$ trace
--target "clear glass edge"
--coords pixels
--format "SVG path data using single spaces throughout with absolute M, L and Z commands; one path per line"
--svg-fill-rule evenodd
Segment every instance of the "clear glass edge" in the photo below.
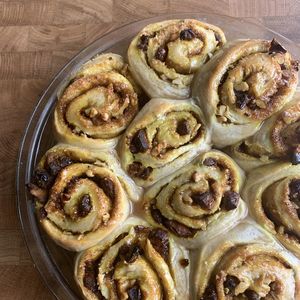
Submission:
M 228 20 L 243 21 L 238 18 L 217 14 L 201 12 L 198 13 L 189 12 L 185 13 L 175 13 L 162 15 L 132 22 L 111 31 L 107 33 L 90 44 L 78 53 L 64 65 L 60 71 L 54 76 L 44 93 L 40 97 L 32 113 L 24 132 L 19 148 L 19 153 L 17 161 L 16 176 L 16 197 L 17 211 L 19 218 L 25 243 L 35 267 L 37 268 L 45 284 L 52 293 L 58 299 L 78 299 L 74 292 L 70 289 L 55 263 L 52 261 L 47 249 L 39 233 L 39 226 L 34 214 L 32 201 L 27 199 L 27 192 L 25 184 L 29 182 L 30 175 L 33 168 L 39 147 L 37 144 L 39 137 L 37 133 L 41 131 L 43 126 L 45 126 L 49 113 L 55 102 L 55 97 L 53 97 L 53 88 L 57 92 L 62 84 L 70 75 L 74 71 L 75 67 L 80 65 L 88 59 L 110 47 L 115 43 L 122 41 L 121 33 L 125 34 L 133 29 L 137 32 L 141 28 L 147 24 L 169 19 L 178 18 L 189 18 L 202 19 L 208 16 L 219 16 Z M 245 18 L 245 23 L 252 23 L 252 25 L 263 28 L 263 30 L 271 32 L 276 36 L 287 42 L 292 43 L 291 40 L 278 33 L 262 24 L 259 20 L 250 18 Z M 37 251 L 29 246 L 33 243 L 42 248 Z M 50 272 L 49 267 L 55 266 L 57 272 Z M 48 100 L 52 93 L 52 99 Z M 104 45 L 99 48 L 99 44 Z M 26 163 L 26 168 L 23 167 Z

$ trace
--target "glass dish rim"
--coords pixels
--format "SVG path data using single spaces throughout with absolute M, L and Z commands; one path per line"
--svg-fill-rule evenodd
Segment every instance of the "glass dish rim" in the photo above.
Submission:
M 254 18 L 246 18 L 242 19 L 230 16 L 214 13 L 201 12 L 191 12 L 164 14 L 157 16 L 131 22 L 114 29 L 106 33 L 88 45 L 71 58 L 53 77 L 47 87 L 39 98 L 31 114 L 24 131 L 19 148 L 17 161 L 15 186 L 16 190 L 16 198 L 17 212 L 21 227 L 24 240 L 32 261 L 39 273 L 43 281 L 54 297 L 58 299 L 70 299 L 78 298 L 76 294 L 72 291 L 61 273 L 49 255 L 47 250 L 39 234 L 39 230 L 37 222 L 28 210 L 33 206 L 27 203 L 26 189 L 24 184 L 28 182 L 28 169 L 32 166 L 38 151 L 38 133 L 42 131 L 50 115 L 49 108 L 53 105 L 54 101 L 48 101 L 48 95 L 53 93 L 52 89 L 55 89 L 59 80 L 65 81 L 69 76 L 73 68 L 85 61 L 84 54 L 91 52 L 100 53 L 126 37 L 126 33 L 136 29 L 134 27 L 141 28 L 148 24 L 170 19 L 183 19 L 185 18 L 202 19 L 206 16 L 225 18 L 245 23 L 249 23 L 273 34 L 281 39 L 293 44 L 296 48 L 300 48 L 289 39 L 264 25 L 258 20 Z M 36 247 L 43 246 L 39 250 L 31 248 L 33 240 Z M 57 272 L 50 272 L 50 267 L 56 266 Z M 124 38 L 120 37 L 121 33 L 125 33 Z

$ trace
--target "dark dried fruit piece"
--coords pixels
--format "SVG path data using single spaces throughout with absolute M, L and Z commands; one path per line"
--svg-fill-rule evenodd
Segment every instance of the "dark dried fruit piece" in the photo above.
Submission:
M 297 60 L 293 61 L 291 63 L 292 68 L 297 72 L 299 71 L 299 66 L 300 62 Z
M 183 40 L 188 40 L 188 41 L 193 39 L 196 36 L 192 29 L 185 29 L 181 31 L 180 34 L 180 39 Z
M 247 92 L 238 91 L 234 90 L 235 95 L 236 99 L 236 107 L 242 110 L 243 110 L 252 99 L 248 94 Z
M 300 201 L 300 179 L 295 179 L 291 181 L 289 185 L 289 189 L 290 191 L 289 196 L 292 201 Z
M 299 150 L 295 150 L 292 154 L 292 156 L 291 161 L 293 165 L 298 165 L 300 162 L 300 152 L 297 151 Z
M 228 191 L 224 193 L 222 200 L 222 206 L 226 211 L 232 210 L 237 208 L 239 202 L 240 196 L 237 192 L 232 191 Z
M 139 286 L 137 284 L 127 290 L 128 298 L 128 300 L 141 300 L 142 298 L 142 293 Z
M 219 43 L 222 41 L 222 38 L 220 34 L 215 32 L 214 34 L 215 36 L 216 41 Z
M 232 293 L 237 285 L 241 282 L 240 281 L 237 277 L 229 275 L 226 278 L 225 282 L 224 280 L 224 288 L 227 288 L 228 289 L 228 293 Z
M 244 293 L 247 298 L 247 299 L 252 300 L 259 300 L 260 298 L 260 297 L 255 291 L 251 290 L 246 290 Z
M 127 263 L 133 263 L 138 257 L 139 256 L 143 253 L 143 250 L 137 245 L 135 246 L 134 246 L 128 249 L 126 254 L 124 258 Z
M 66 156 L 54 157 L 56 156 L 50 155 L 47 158 L 47 164 L 50 171 L 51 175 L 55 176 L 64 168 L 69 165 L 73 163 L 72 159 Z
M 189 264 L 189 260 L 187 259 L 181 259 L 180 261 L 180 265 L 184 268 L 186 268 Z
M 192 194 L 191 198 L 192 198 L 194 204 L 199 205 L 202 209 L 209 210 L 213 207 L 214 201 L 213 195 L 208 191 L 203 193 L 198 193 Z
M 86 195 L 83 195 L 78 205 L 77 212 L 78 216 L 81 217 L 85 217 L 91 210 L 92 209 L 92 205 L 90 197 L 88 194 L 84 194 Z
M 159 47 L 156 52 L 155 54 L 155 58 L 163 62 L 166 60 L 167 56 L 167 49 L 163 47 Z
M 128 166 L 128 172 L 131 176 L 140 178 L 144 180 L 148 179 L 148 178 L 153 170 L 153 168 L 151 167 L 145 167 L 139 162 L 134 162 Z
M 115 191 L 114 184 L 112 180 L 106 177 L 102 178 L 100 178 L 99 182 L 99 186 L 103 189 L 104 193 L 111 199 L 114 199 L 115 197 Z
M 162 215 L 159 210 L 152 207 L 151 210 L 151 214 L 154 220 L 159 224 L 163 224 L 164 217 Z
M 187 135 L 190 131 L 189 124 L 187 120 L 180 120 L 177 124 L 176 132 L 180 135 L 183 136 L 183 135 Z
M 149 39 L 150 37 L 146 35 L 142 35 L 140 38 L 139 44 L 136 46 L 140 49 L 144 51 L 147 51 L 148 47 Z
M 287 50 L 280 44 L 279 43 L 276 39 L 273 39 L 271 42 L 269 50 L 270 55 L 272 53 L 283 53 L 283 54 L 287 52 Z
M 98 291 L 97 278 L 98 272 L 97 263 L 91 260 L 90 260 L 85 263 L 85 270 L 83 278 L 83 283 L 86 288 L 90 290 L 94 293 L 100 293 L 99 289 Z M 99 298 L 102 299 L 102 298 L 103 297 Z
M 152 245 L 157 252 L 163 257 L 165 261 L 168 261 L 169 255 L 169 239 L 168 234 L 165 230 L 161 229 L 152 229 L 148 237 Z
M 212 286 L 208 286 L 210 287 L 206 288 L 205 292 L 202 298 L 200 299 L 203 300 L 217 300 L 217 294 L 216 289 Z
M 33 182 L 39 187 L 43 189 L 48 189 L 50 186 L 53 180 L 52 176 L 44 169 L 38 169 L 34 171 L 33 178 Z
M 45 219 L 47 216 L 47 212 L 44 207 L 42 207 L 39 209 L 40 219 Z
M 208 166 L 215 166 L 217 165 L 217 161 L 214 159 L 209 157 L 207 158 L 203 161 L 203 165 Z
M 196 230 L 188 227 L 174 220 L 171 220 L 165 219 L 163 223 L 166 227 L 176 235 L 180 237 L 186 238 L 195 236 Z
M 141 152 L 141 153 L 145 153 L 149 148 L 149 144 L 146 133 L 145 129 L 139 129 L 134 135 L 131 141 L 130 145 L 130 149 L 131 153 L 135 154 Z

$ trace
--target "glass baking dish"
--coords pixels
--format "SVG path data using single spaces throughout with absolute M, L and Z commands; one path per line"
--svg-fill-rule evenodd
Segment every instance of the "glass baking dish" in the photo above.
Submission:
M 290 40 L 260 24 L 215 14 L 193 13 L 165 15 L 135 22 L 124 26 L 103 36 L 85 48 L 66 64 L 54 78 L 37 103 L 29 121 L 20 146 L 16 178 L 17 208 L 25 240 L 35 266 L 39 271 L 44 281 L 55 297 L 59 299 L 80 299 L 80 294 L 73 278 L 73 266 L 75 253 L 70 252 L 56 245 L 39 227 L 38 221 L 35 216 L 32 198 L 27 191 L 26 186 L 30 179 L 34 166 L 44 152 L 55 144 L 52 128 L 52 117 L 58 91 L 65 87 L 72 73 L 82 64 L 101 52 L 114 52 L 126 57 L 126 51 L 129 44 L 134 35 L 147 24 L 169 19 L 176 19 L 193 18 L 216 25 L 222 28 L 228 40 L 245 38 L 278 39 L 296 58 L 300 58 L 300 49 Z

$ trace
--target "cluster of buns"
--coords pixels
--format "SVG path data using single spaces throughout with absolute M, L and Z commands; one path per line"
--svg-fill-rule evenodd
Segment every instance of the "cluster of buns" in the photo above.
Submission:
M 131 42 L 128 49 L 128 65 L 120 55 L 111 53 L 101 54 L 87 62 L 74 73 L 67 87 L 59 94 L 54 115 L 54 126 L 57 139 L 60 143 L 47 151 L 35 169 L 29 189 L 35 200 L 36 211 L 42 227 L 57 244 L 69 250 L 79 252 L 75 264 L 75 279 L 85 299 L 179 299 L 219 300 L 224 299 L 270 299 L 285 300 L 300 299 L 300 94 L 296 92 L 298 81 L 298 64 L 287 50 L 275 40 L 237 40 L 227 42 L 223 31 L 218 27 L 191 19 L 165 21 L 145 26 Z

